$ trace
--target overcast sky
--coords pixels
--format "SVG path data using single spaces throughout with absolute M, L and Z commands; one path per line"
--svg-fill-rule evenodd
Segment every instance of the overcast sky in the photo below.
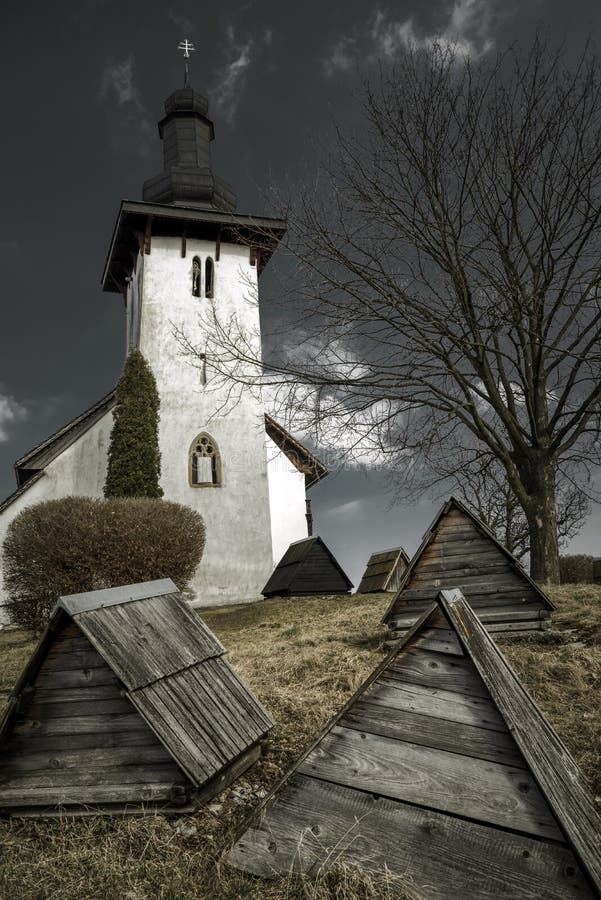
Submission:
M 315 166 L 318 142 L 327 144 L 334 118 L 351 129 L 357 115 L 353 95 L 359 71 L 381 59 L 391 60 L 406 40 L 420 42 L 439 37 L 455 41 L 472 55 L 491 54 L 517 40 L 527 43 L 541 24 L 553 42 L 564 41 L 569 49 L 580 47 L 590 34 L 598 47 L 601 37 L 600 3 L 473 0 L 369 3 L 364 0 L 309 0 L 296 4 L 262 0 L 212 3 L 109 0 L 71 0 L 54 4 L 37 2 L 4 5 L 0 21 L 2 105 L 0 261 L 2 276 L 0 346 L 0 498 L 14 490 L 13 461 L 111 389 L 120 375 L 124 351 L 124 316 L 120 295 L 101 293 L 99 281 L 120 199 L 141 199 L 141 182 L 161 170 L 161 147 L 156 127 L 165 97 L 182 82 L 182 64 L 175 45 L 186 36 L 197 44 L 192 63 L 192 85 L 208 96 L 216 130 L 213 154 L 214 171 L 235 186 L 240 213 L 269 213 L 262 198 L 271 185 L 293 180 Z M 332 475 L 312 491 L 317 529 L 356 582 L 369 552 L 403 543 L 412 554 L 436 509 L 428 499 L 416 507 L 391 503 L 385 473 L 347 472 Z M 571 549 L 597 554 L 601 517 L 598 507 Z

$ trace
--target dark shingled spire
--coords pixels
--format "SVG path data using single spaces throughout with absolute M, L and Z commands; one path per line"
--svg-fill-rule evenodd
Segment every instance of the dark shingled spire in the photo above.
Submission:
M 164 103 L 166 116 L 158 123 L 159 134 L 163 142 L 164 168 L 161 173 L 145 181 L 143 187 L 143 201 L 233 212 L 236 208 L 237 198 L 230 185 L 212 173 L 210 143 L 214 137 L 214 124 L 208 117 L 208 100 L 188 86 L 173 92 Z

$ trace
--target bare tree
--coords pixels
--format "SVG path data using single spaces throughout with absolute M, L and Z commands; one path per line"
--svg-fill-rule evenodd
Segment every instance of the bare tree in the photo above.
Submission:
M 524 512 L 508 481 L 503 466 L 489 451 L 479 456 L 477 465 L 466 466 L 459 474 L 454 466 L 452 478 L 457 492 L 489 527 L 497 537 L 518 560 L 522 560 L 529 554 L 530 538 L 528 523 Z M 563 473 L 559 471 L 556 488 L 557 532 L 559 547 L 563 546 L 579 532 L 590 510 L 590 500 L 587 492 Z
M 447 473 L 461 475 L 467 457 L 486 451 L 499 465 L 528 523 L 532 576 L 541 581 L 559 581 L 556 485 L 558 466 L 587 467 L 599 461 L 601 329 L 601 76 L 599 62 L 587 49 L 572 68 L 538 39 L 525 57 L 511 50 L 493 62 L 471 62 L 445 46 L 407 50 L 395 66 L 365 86 L 363 97 L 364 129 L 352 137 L 341 134 L 312 191 L 301 191 L 286 211 L 289 220 L 286 310 L 279 310 L 280 333 L 266 338 L 263 383 L 286 404 L 290 421 L 352 447 L 375 447 L 408 494 L 438 480 L 441 460 Z M 257 385 L 255 338 L 241 332 L 234 317 L 224 321 L 215 312 L 206 359 L 213 377 L 241 386 Z M 188 353 L 196 349 L 180 334 Z

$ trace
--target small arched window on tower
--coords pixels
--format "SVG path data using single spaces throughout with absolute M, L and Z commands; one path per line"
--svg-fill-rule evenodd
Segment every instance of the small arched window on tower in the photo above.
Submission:
M 221 486 L 221 463 L 219 451 L 217 445 L 210 435 L 202 433 L 196 437 L 191 446 L 189 456 L 189 484 L 194 487 Z
M 197 297 L 201 297 L 201 276 L 202 272 L 201 267 L 201 261 L 198 256 L 194 256 L 192 263 L 192 294 Z
M 214 294 L 214 263 L 212 258 L 208 257 L 205 262 L 205 298 L 213 298 Z

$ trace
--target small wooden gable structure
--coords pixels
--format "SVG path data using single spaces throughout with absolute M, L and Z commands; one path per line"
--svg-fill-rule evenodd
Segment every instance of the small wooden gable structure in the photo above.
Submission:
M 223 646 L 181 596 L 171 579 L 62 597 L 55 608 L 45 634 L 14 689 L 0 725 L 0 812 L 15 815 L 48 815 L 73 812 L 137 812 L 148 806 L 168 813 L 191 810 L 220 791 L 260 756 L 260 742 L 274 722 L 225 660 Z
M 347 593 L 352 590 L 353 585 L 331 552 L 319 536 L 313 536 L 292 543 L 279 562 L 262 591 L 264 597 Z
M 296 869 L 307 872 L 342 861 L 380 872 L 385 867 L 402 878 L 423 900 L 447 900 L 501 897 L 564 900 L 601 896 L 601 823 L 580 772 L 567 751 L 459 591 L 444 591 L 341 711 L 268 799 L 229 853 L 229 864 L 263 877 Z
M 496 538 L 489 528 L 461 500 L 451 497 L 442 507 L 423 539 L 422 543 L 403 575 L 400 586 L 383 619 L 393 633 L 392 637 L 399 637 L 413 624 L 442 588 L 460 588 L 489 631 L 502 633 L 540 630 L 555 607 L 551 601 L 504 546 Z
M 384 591 L 397 591 L 400 585 L 402 577 L 410 561 L 408 556 L 403 547 L 373 553 L 370 557 L 358 588 L 358 593 L 368 593 Z

